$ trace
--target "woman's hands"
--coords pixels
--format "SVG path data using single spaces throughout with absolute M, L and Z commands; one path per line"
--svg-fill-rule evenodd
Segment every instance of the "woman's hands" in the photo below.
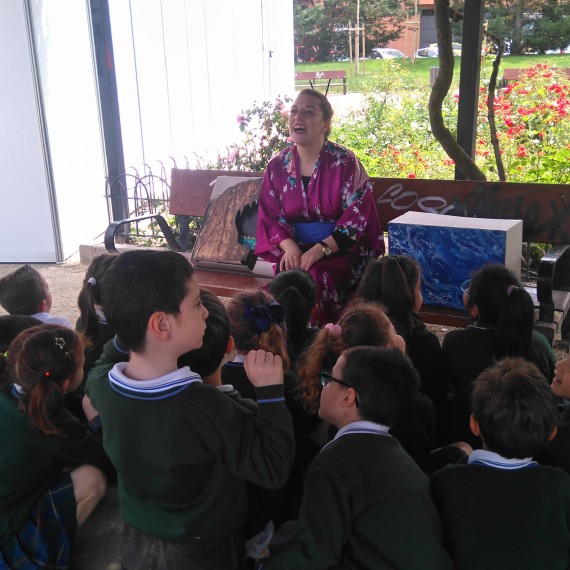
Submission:
M 313 264 L 323 258 L 325 255 L 321 244 L 317 244 L 303 253 L 296 242 L 293 239 L 289 238 L 282 241 L 279 245 L 284 252 L 279 265 L 280 271 L 295 269 L 301 269 L 309 271 Z M 338 247 L 334 241 L 327 238 L 324 243 L 328 245 L 333 253 L 338 251 Z M 332 241 L 329 245 L 328 241 Z
M 296 242 L 291 238 L 281 241 L 279 247 L 285 252 L 281 258 L 279 267 L 281 271 L 292 269 L 297 269 L 301 268 L 301 260 L 303 253 Z

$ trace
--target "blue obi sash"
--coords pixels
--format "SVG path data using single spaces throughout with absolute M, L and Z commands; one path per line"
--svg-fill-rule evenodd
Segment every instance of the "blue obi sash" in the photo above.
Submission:
M 293 226 L 295 234 L 295 239 L 297 242 L 308 243 L 316 243 L 330 236 L 336 227 L 336 223 L 332 222 L 308 222 L 304 223 L 294 223 Z

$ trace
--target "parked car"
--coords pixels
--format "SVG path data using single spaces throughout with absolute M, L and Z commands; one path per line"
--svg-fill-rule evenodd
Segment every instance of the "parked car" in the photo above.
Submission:
M 421 58 L 438 57 L 438 48 L 436 47 L 427 47 L 425 48 L 421 48 L 416 51 L 416 56 L 417 58 Z
M 416 57 L 438 57 L 438 47 L 437 43 L 433 43 L 424 48 L 420 48 L 416 53 Z M 454 56 L 460 57 L 462 53 L 462 45 L 456 42 L 452 42 L 452 48 Z
M 390 48 L 373 48 L 371 51 L 371 58 L 381 59 L 404 58 L 405 54 L 400 51 L 396 49 Z

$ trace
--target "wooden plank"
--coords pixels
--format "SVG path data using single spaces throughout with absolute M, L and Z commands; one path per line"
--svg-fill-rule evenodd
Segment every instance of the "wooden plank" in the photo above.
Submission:
M 499 219 L 523 219 L 523 240 L 543 243 L 570 244 L 570 185 L 486 182 L 468 180 L 464 181 L 387 178 L 372 178 L 375 200 L 382 228 L 386 230 L 389 221 L 409 211 L 429 212 L 450 215 Z
M 204 216 L 212 193 L 213 188 L 212 184 L 218 176 L 231 176 L 254 177 L 263 176 L 263 173 L 244 172 L 234 171 L 204 170 L 181 169 L 173 168 L 171 171 L 171 189 L 169 213 L 175 215 Z
M 295 72 L 295 80 L 304 80 L 306 81 L 324 79 L 339 79 L 346 78 L 346 70 L 326 70 L 328 71 L 300 72 Z
M 520 75 L 526 68 L 503 68 L 503 79 L 507 81 L 512 81 L 518 79 Z M 564 68 L 559 71 L 564 72 L 567 77 L 570 77 L 570 68 Z

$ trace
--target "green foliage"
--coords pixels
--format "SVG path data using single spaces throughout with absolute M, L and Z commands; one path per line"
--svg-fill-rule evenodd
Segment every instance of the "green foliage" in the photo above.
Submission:
M 518 0 L 506 3 L 499 0 L 494 0 L 487 3 L 487 9 L 488 31 L 494 35 L 503 39 L 513 54 L 520 54 L 531 51 L 542 53 L 551 49 L 563 49 L 570 44 L 570 24 L 568 16 L 570 15 L 570 3 L 566 0 Z
M 495 105 L 498 133 L 508 180 L 513 182 L 570 183 L 570 88 L 555 69 L 542 64 L 529 68 L 519 81 L 511 84 L 497 95 Z M 454 179 L 454 164 L 431 134 L 427 106 L 429 91 L 427 86 L 412 93 L 399 89 L 399 82 L 406 78 L 394 77 L 393 90 L 371 93 L 362 109 L 335 123 L 331 138 L 351 148 L 360 158 L 370 175 L 385 177 L 406 177 L 434 179 Z M 486 114 L 486 88 L 482 87 L 475 158 L 478 165 L 490 180 L 497 179 L 495 162 L 491 146 Z M 446 123 L 453 133 L 456 128 L 458 96 L 450 94 L 445 101 L 443 111 Z
M 267 101 L 260 103 L 254 103 L 253 107 L 243 111 L 237 118 L 240 130 L 245 135 L 241 142 L 231 146 L 226 156 L 219 156 L 216 162 L 210 166 L 214 169 L 262 172 L 273 155 L 287 146 L 289 135 L 287 113 L 288 107 L 291 102 L 289 97 L 277 98 L 274 102 Z
M 370 90 L 361 109 L 339 119 L 334 117 L 331 138 L 353 150 L 360 159 L 371 176 L 437 179 L 453 179 L 455 166 L 431 133 L 428 111 L 429 88 L 426 82 L 418 82 L 396 61 L 385 60 L 382 70 L 375 78 L 375 88 Z M 495 101 L 496 121 L 508 182 L 570 183 L 570 88 L 564 76 L 557 68 L 543 64 L 537 64 L 526 69 L 521 78 L 497 93 Z M 212 167 L 218 169 L 263 171 L 271 157 L 288 144 L 288 129 L 284 101 L 258 103 L 240 115 L 240 126 L 245 140 L 233 146 L 228 157 L 220 157 Z M 475 160 L 489 180 L 497 179 L 496 168 L 487 121 L 486 87 L 481 88 Z M 453 134 L 456 130 L 458 95 L 451 93 L 444 102 L 442 110 L 446 124 Z M 487 68 L 481 77 L 489 77 Z
M 349 40 L 348 31 L 349 24 L 356 25 L 357 0 L 327 0 L 314 6 L 300 0 L 294 0 L 294 25 L 296 46 L 304 46 L 304 51 L 302 59 L 325 62 L 342 57 L 348 57 L 349 51 L 348 44 Z M 360 25 L 365 28 L 367 50 L 369 51 L 374 47 L 381 47 L 399 38 L 402 34 L 407 13 L 411 13 L 413 5 L 409 0 L 403 3 L 398 0 L 368 0 L 360 3 Z

